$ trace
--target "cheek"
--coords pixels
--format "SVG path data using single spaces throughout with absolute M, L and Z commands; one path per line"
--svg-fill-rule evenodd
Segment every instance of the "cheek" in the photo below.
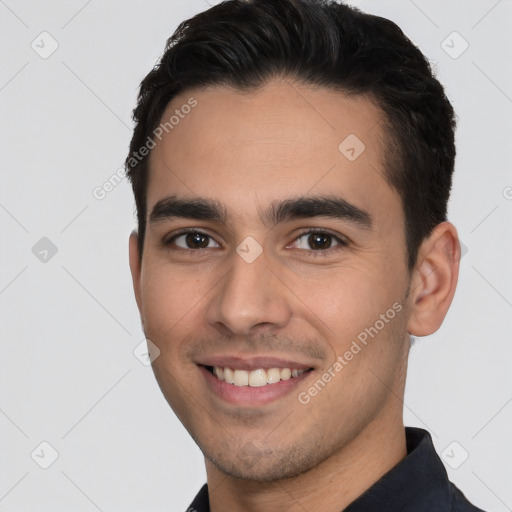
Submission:
M 190 333 L 200 330 L 204 317 L 205 297 L 212 286 L 188 271 L 165 264 L 149 265 L 143 275 L 142 299 L 143 305 L 143 317 L 146 335 L 160 350 L 159 356 L 153 361 L 152 366 L 156 379 L 167 401 L 181 421 L 187 423 L 190 396 L 197 396 L 196 367 L 185 355 L 186 341 L 190 339 Z M 187 382 L 187 389 L 183 387 L 183 382 Z M 198 403 L 197 398 L 193 403 Z
M 192 325 L 197 329 L 201 324 L 200 312 L 204 310 L 206 298 L 211 287 L 207 281 L 179 268 L 173 268 L 169 266 L 161 265 L 153 267 L 143 275 L 142 300 L 143 308 L 143 319 L 145 324 L 146 334 L 161 350 L 169 350 L 178 346 L 180 341 L 190 329 Z

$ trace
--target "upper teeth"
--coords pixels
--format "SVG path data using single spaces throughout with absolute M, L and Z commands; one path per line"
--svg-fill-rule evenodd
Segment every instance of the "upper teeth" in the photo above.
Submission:
M 285 368 L 256 369 L 251 371 L 239 370 L 234 370 L 228 367 L 220 367 L 216 366 L 212 368 L 214 374 L 218 379 L 237 386 L 245 386 L 258 387 L 279 382 L 281 380 L 287 380 L 293 377 L 297 377 L 305 371 L 304 369 L 299 370 L 295 369 Z

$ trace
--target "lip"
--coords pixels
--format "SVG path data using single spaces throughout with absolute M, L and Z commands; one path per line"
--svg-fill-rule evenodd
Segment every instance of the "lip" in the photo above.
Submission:
M 259 387 L 242 386 L 238 386 L 221 381 L 204 366 L 197 365 L 211 391 L 223 400 L 231 404 L 240 406 L 255 407 L 264 405 L 271 402 L 275 401 L 288 395 L 300 385 L 305 379 L 309 378 L 314 371 L 301 373 L 298 377 L 293 377 L 287 380 Z M 278 366 L 269 366 L 272 367 L 280 367 Z M 290 366 L 284 366 L 285 368 Z
M 250 371 L 263 368 L 265 369 L 276 368 L 287 368 L 299 370 L 307 370 L 314 367 L 314 365 L 292 360 L 266 356 L 240 357 L 242 356 L 212 356 L 196 362 L 196 364 L 203 366 L 211 366 L 228 367 L 234 369 Z

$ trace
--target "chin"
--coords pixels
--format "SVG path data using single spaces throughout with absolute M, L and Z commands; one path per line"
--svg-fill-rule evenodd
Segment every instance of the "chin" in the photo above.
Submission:
M 250 442 L 236 450 L 231 449 L 221 453 L 212 454 L 202 450 L 205 457 L 219 470 L 223 473 L 237 479 L 261 483 L 268 483 L 295 477 L 310 470 L 319 464 L 325 458 L 319 455 L 319 450 L 311 450 L 297 449 L 275 450 L 271 448 L 259 449 Z M 227 454 L 231 455 L 229 459 L 225 458 Z

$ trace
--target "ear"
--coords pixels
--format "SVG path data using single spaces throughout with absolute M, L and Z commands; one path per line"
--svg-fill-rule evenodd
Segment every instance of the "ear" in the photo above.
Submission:
M 454 225 L 449 222 L 442 222 L 434 228 L 431 234 L 422 244 L 418 252 L 417 263 L 413 272 L 409 301 L 411 312 L 407 327 L 409 333 L 416 336 L 426 336 L 433 333 L 439 329 L 446 315 L 453 298 L 457 284 L 461 251 L 457 231 Z
M 141 262 L 139 257 L 138 240 L 137 231 L 133 230 L 131 233 L 129 239 L 129 262 L 132 278 L 132 280 L 135 297 L 141 318 L 142 325 L 144 331 L 144 323 L 142 317 L 141 283 Z

